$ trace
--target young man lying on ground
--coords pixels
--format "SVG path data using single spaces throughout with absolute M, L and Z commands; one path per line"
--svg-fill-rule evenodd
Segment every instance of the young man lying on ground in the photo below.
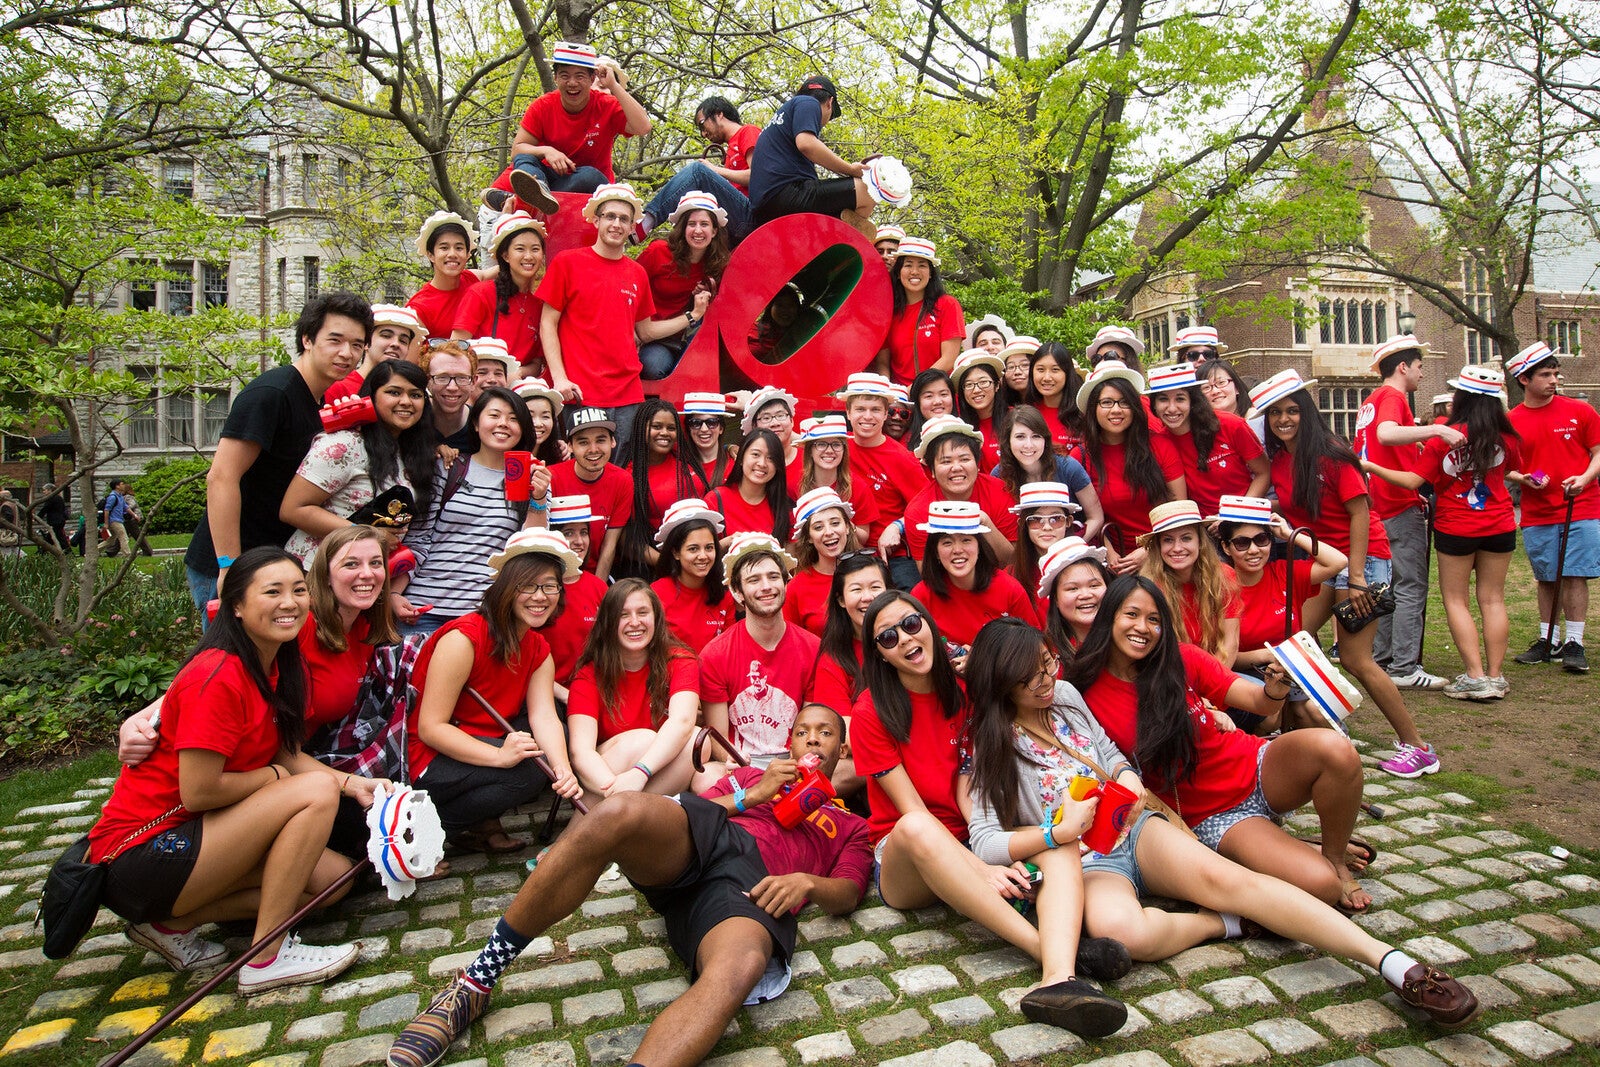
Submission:
M 821 775 L 829 777 L 846 749 L 844 719 L 828 707 L 812 703 L 800 709 L 790 736 L 790 758 L 773 761 L 764 772 L 741 768 L 700 797 L 687 793 L 671 797 L 632 792 L 613 794 L 566 830 L 524 883 L 480 955 L 397 1038 L 386 1060 L 391 1067 L 428 1067 L 441 1061 L 451 1044 L 486 1010 L 494 983 L 532 939 L 577 909 L 613 861 L 665 919 L 672 948 L 690 967 L 694 984 L 656 1017 L 633 1056 L 634 1063 L 658 1067 L 701 1063 L 743 1003 L 772 999 L 787 986 L 796 936 L 796 914 L 809 900 L 835 916 L 854 910 L 869 886 L 873 860 L 864 819 L 834 805 L 823 806 L 792 831 L 778 823 L 772 802 L 797 775 L 797 759 L 810 751 L 821 757 Z

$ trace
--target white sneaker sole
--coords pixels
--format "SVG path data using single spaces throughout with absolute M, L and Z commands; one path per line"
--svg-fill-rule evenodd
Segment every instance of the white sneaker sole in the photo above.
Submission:
M 347 953 L 319 967 L 293 973 L 272 976 L 247 984 L 245 972 L 241 972 L 237 990 L 241 996 L 251 996 L 288 986 L 320 983 L 343 972 L 353 964 L 359 954 L 359 946 L 351 945 Z
M 1427 682 L 1416 681 L 1411 678 L 1398 678 L 1391 676 L 1391 680 L 1398 689 L 1417 691 L 1435 691 L 1442 690 L 1448 683 L 1442 679 L 1437 679 Z
M 227 952 L 219 946 L 217 952 L 188 963 L 174 956 L 166 945 L 131 924 L 126 927 L 124 932 L 130 941 L 159 955 L 176 971 L 181 972 L 202 969 L 219 965 L 227 960 Z

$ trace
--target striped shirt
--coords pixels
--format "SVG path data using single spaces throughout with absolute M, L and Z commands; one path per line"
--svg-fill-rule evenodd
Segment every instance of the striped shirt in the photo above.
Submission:
M 475 460 L 469 464 L 465 480 L 446 504 L 442 499 L 447 472 L 441 463 L 436 471 L 435 484 L 441 487 L 425 522 L 408 534 L 405 542 L 420 561 L 404 596 L 414 605 L 433 604 L 430 614 L 454 618 L 475 610 L 494 576 L 488 565 L 489 556 L 503 549 L 508 538 L 521 527 L 515 509 L 504 498 L 504 471 L 483 467 Z

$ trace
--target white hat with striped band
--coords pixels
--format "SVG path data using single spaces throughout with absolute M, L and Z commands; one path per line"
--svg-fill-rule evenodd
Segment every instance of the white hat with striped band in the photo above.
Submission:
M 939 414 L 930 418 L 924 423 L 920 440 L 913 452 L 919 462 L 928 462 L 927 452 L 928 446 L 938 438 L 951 434 L 958 434 L 969 438 L 976 442 L 980 452 L 984 441 L 982 433 L 955 415 L 947 414 Z
M 590 495 L 582 494 L 555 496 L 550 499 L 547 521 L 551 527 L 563 525 L 605 520 L 606 516 L 593 514 Z
M 1454 389 L 1487 396 L 1505 397 L 1505 377 L 1502 372 L 1489 366 L 1469 364 L 1463 367 L 1457 378 L 1446 381 L 1447 385 Z
M 1126 327 L 1112 324 L 1100 327 L 1094 337 L 1085 348 L 1085 356 L 1092 361 L 1096 353 L 1104 344 L 1113 343 L 1125 346 L 1136 356 L 1144 352 L 1145 346 L 1142 340 L 1131 330 Z
M 1147 545 L 1162 533 L 1190 525 L 1200 525 L 1206 523 L 1198 504 L 1192 500 L 1185 499 L 1168 502 L 1158 505 L 1148 513 L 1152 528 L 1150 532 L 1139 536 L 1138 541 L 1140 545 Z
M 930 241 L 919 237 L 908 236 L 902 239 L 896 251 L 896 257 L 915 257 L 927 260 L 936 266 L 940 263 L 934 244 Z
M 916 524 L 919 530 L 930 535 L 943 534 L 966 534 L 979 535 L 991 532 L 981 521 L 982 507 L 974 501 L 932 501 L 929 506 L 928 521 Z
M 497 576 L 506 562 L 518 555 L 531 554 L 541 554 L 553 557 L 563 565 L 563 581 L 571 581 L 578 576 L 581 566 L 581 562 L 564 535 L 554 530 L 539 528 L 521 529 L 509 538 L 503 550 L 490 556 L 487 564 Z
M 1063 483 L 1051 481 L 1027 483 L 1021 486 L 1019 493 L 1019 503 L 1008 510 L 1013 513 L 1018 514 L 1041 507 L 1059 507 L 1071 512 L 1082 510 L 1072 499 L 1069 487 Z
M 701 499 L 687 498 L 675 502 L 667 508 L 654 539 L 658 548 L 663 547 L 673 530 L 691 521 L 702 520 L 709 522 L 719 535 L 726 528 L 723 515 L 707 506 Z
M 681 196 L 676 207 L 667 217 L 669 224 L 674 223 L 682 216 L 696 210 L 706 211 L 717 221 L 719 228 L 726 228 L 728 221 L 727 213 L 711 194 L 698 191 L 690 191 Z
M 1379 364 L 1390 355 L 1407 350 L 1415 350 L 1419 356 L 1426 354 L 1429 346 L 1410 333 L 1395 336 L 1384 341 L 1375 348 L 1369 364 L 1369 370 L 1373 373 L 1379 373 Z
M 1262 381 L 1250 390 L 1249 395 L 1251 407 L 1246 417 L 1263 416 L 1271 406 L 1295 393 L 1316 383 L 1317 379 L 1303 380 L 1297 370 L 1291 368 L 1279 372 Z
M 1272 502 L 1269 498 L 1234 495 L 1224 495 L 1220 497 L 1218 513 L 1210 518 L 1226 522 L 1246 523 L 1266 526 L 1270 524 L 1273 514 Z
M 1519 378 L 1528 373 L 1544 360 L 1554 358 L 1558 355 L 1549 345 L 1542 342 L 1535 342 L 1518 352 L 1506 362 L 1506 373 L 1514 378 Z
M 846 418 L 840 414 L 830 414 L 806 419 L 799 425 L 801 431 L 795 443 L 806 444 L 824 440 L 845 439 L 850 438 L 850 430 Z
M 762 409 L 775 401 L 782 403 L 792 416 L 796 414 L 799 403 L 797 398 L 781 387 L 768 385 L 758 388 L 751 396 L 741 417 L 741 432 L 747 436 L 756 429 L 755 421 Z
M 1043 343 L 1038 338 L 1027 335 L 1019 335 L 1014 337 L 1004 346 L 999 354 L 1004 359 L 1008 359 L 1012 356 L 1020 354 L 1031 357 Z
M 1267 646 L 1277 661 L 1335 728 L 1344 731 L 1343 720 L 1359 706 L 1362 699 L 1359 690 L 1328 661 L 1313 638 L 1302 629 L 1287 640 Z
M 415 311 L 409 307 L 382 303 L 372 305 L 375 326 L 394 326 L 411 330 L 415 336 L 421 336 L 424 328 Z
M 1174 341 L 1168 350 L 1175 353 L 1191 347 L 1209 347 L 1219 351 L 1226 350 L 1228 346 L 1220 342 L 1217 330 L 1211 326 L 1191 326 L 1180 330 L 1175 336 Z
M 794 523 L 797 529 L 801 527 L 817 514 L 831 508 L 841 509 L 849 520 L 854 518 L 854 510 L 850 503 L 842 499 L 832 487 L 825 486 L 815 488 L 802 495 L 795 505 L 794 512 Z
M 1178 363 L 1153 366 L 1147 369 L 1146 394 L 1152 394 L 1164 391 L 1189 388 L 1199 384 L 1197 377 L 1195 364 L 1191 362 Z
M 723 561 L 724 580 L 731 585 L 738 564 L 747 556 L 758 553 L 770 553 L 777 558 L 787 577 L 793 574 L 797 567 L 797 562 L 780 544 L 774 537 L 767 533 L 756 531 L 744 531 L 733 535 Z
M 725 417 L 730 417 L 726 394 L 711 392 L 686 392 L 680 408 L 681 414 L 685 416 L 696 415 L 707 415 Z
M 1094 559 L 1102 565 L 1106 564 L 1107 554 L 1104 548 L 1090 545 L 1080 537 L 1074 535 L 1065 537 L 1049 546 L 1040 562 L 1040 575 L 1037 596 L 1043 600 L 1053 596 L 1053 588 L 1058 578 L 1067 568 L 1086 559 Z
M 586 43 L 577 42 L 557 41 L 553 47 L 550 60 L 553 65 L 566 65 L 583 67 L 593 69 L 598 66 L 599 58 L 595 49 Z
M 838 394 L 841 399 L 847 400 L 854 396 L 875 396 L 892 402 L 897 398 L 893 385 L 887 377 L 872 372 L 857 372 L 849 375 L 845 386 Z

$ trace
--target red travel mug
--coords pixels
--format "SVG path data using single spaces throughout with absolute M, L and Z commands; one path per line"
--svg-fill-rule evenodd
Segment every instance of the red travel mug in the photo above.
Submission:
M 1091 827 L 1082 836 L 1083 843 L 1097 853 L 1106 854 L 1114 849 L 1124 829 L 1137 797 L 1133 792 L 1114 781 L 1102 783 L 1099 789 L 1100 798 Z
M 513 502 L 525 502 L 530 499 L 531 487 L 531 468 L 533 457 L 530 451 L 512 450 L 504 454 L 505 490 L 506 500 Z
M 377 422 L 377 417 L 371 397 L 355 396 L 346 396 L 320 409 L 319 413 L 325 434 Z

